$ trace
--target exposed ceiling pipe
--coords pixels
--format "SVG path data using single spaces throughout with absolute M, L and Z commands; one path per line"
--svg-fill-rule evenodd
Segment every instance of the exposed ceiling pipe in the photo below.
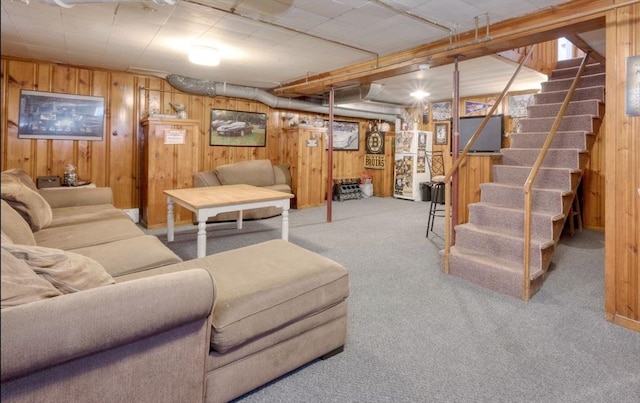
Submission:
M 279 97 L 257 88 L 249 87 L 198 79 L 172 74 L 166 76 L 166 78 L 169 83 L 176 88 L 184 92 L 198 95 L 209 96 L 214 96 L 218 95 L 258 101 L 273 108 L 297 110 L 319 114 L 329 114 L 329 107 L 311 102 L 298 100 L 290 98 Z M 336 107 L 334 109 L 335 114 L 347 117 L 355 117 L 373 120 L 381 120 L 394 122 L 397 117 L 401 116 L 404 111 L 402 108 L 387 108 L 382 111 L 379 105 L 377 107 L 378 111 L 359 110 Z

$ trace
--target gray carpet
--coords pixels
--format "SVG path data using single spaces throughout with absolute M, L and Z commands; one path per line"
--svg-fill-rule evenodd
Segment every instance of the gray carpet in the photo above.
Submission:
M 604 233 L 584 230 L 573 237 L 563 236 L 554 256 L 550 274 L 544 286 L 528 303 L 472 284 L 462 279 L 441 273 L 439 251 L 443 246 L 443 218 L 438 218 L 435 227 L 436 234 L 425 238 L 428 203 L 374 197 L 333 203 L 333 223 L 326 223 L 326 209 L 322 207 L 290 211 L 290 241 L 341 263 L 349 269 L 351 284 L 348 339 L 344 352 L 325 361 L 318 360 L 236 400 L 240 402 L 634 402 L 640 401 L 640 334 L 609 323 L 604 318 Z M 234 223 L 208 225 L 208 254 L 280 237 L 280 216 L 270 219 L 245 222 L 243 231 L 236 230 Z M 195 257 L 195 226 L 179 227 L 175 242 L 167 244 L 186 260 Z M 160 231 L 151 232 L 166 240 Z

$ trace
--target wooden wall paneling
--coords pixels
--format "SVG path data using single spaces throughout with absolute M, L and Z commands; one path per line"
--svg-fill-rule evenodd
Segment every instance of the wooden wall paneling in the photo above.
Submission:
M 63 175 L 68 164 L 72 164 L 78 167 L 77 150 L 77 141 L 71 140 L 50 140 L 52 157 L 50 171 L 56 173 Z M 52 65 L 51 84 L 51 91 L 57 93 L 76 94 L 78 75 L 78 69 L 56 65 Z
M 4 70 L 2 71 L 3 83 L 2 88 L 4 89 L 3 100 L 3 120 L 4 126 L 2 131 L 3 135 L 2 148 L 2 169 L 5 170 L 11 168 L 21 168 L 33 175 L 34 170 L 37 166 L 36 161 L 37 154 L 35 152 L 35 140 L 19 140 L 17 136 L 18 135 L 19 113 L 19 98 L 21 89 L 34 89 L 36 85 L 34 81 L 36 74 L 35 67 L 32 63 L 9 61 L 2 64 Z
M 640 6 L 628 6 L 606 13 L 606 65 L 607 69 L 606 86 L 606 130 L 605 171 L 607 176 L 605 202 L 608 207 L 605 222 L 605 315 L 606 319 L 624 327 L 640 332 L 640 261 L 638 253 L 640 239 L 640 196 L 637 191 L 640 187 L 640 141 L 637 136 L 640 131 L 640 118 L 627 116 L 625 97 L 627 86 L 627 56 L 640 54 L 640 23 L 637 17 L 640 13 Z
M 134 113 L 135 109 L 133 103 L 135 87 L 133 75 L 125 73 L 112 73 L 109 98 L 110 114 L 107 124 L 107 135 L 109 139 L 110 147 L 109 164 L 111 168 L 108 186 L 112 188 L 114 196 L 114 205 L 119 208 L 125 208 L 136 204 L 137 197 L 134 179 L 135 171 L 134 171 L 137 146 L 136 141 L 137 137 L 138 123 L 135 119 Z
M 583 199 L 581 209 L 583 225 L 586 228 L 600 230 L 605 229 L 605 177 L 604 173 L 605 161 L 605 147 L 607 131 L 604 120 L 599 133 L 596 138 L 590 153 L 590 158 L 585 169 L 582 181 L 582 194 L 579 196 Z

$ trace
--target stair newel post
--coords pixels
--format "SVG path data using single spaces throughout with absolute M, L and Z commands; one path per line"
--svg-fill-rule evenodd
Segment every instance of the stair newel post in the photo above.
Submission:
M 531 227 L 532 205 L 532 187 L 538 173 L 565 114 L 571 100 L 574 94 L 591 53 L 587 52 L 584 57 L 576 75 L 570 88 L 553 123 L 534 164 L 524 184 L 524 225 L 523 258 L 523 300 L 528 301 L 530 297 L 530 287 L 531 283 L 530 274 L 530 263 Z

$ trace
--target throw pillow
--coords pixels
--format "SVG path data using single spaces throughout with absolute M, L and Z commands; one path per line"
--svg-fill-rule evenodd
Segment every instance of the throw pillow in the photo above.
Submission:
M 1 265 L 2 269 L 1 278 L 1 287 L 0 291 L 1 299 L 0 308 L 5 308 L 54 297 L 62 295 L 53 285 L 38 275 L 23 261 L 17 258 L 3 248 L 1 252 Z
M 3 170 L 3 174 L 14 176 L 18 180 L 33 191 L 37 191 L 37 187 L 28 173 L 24 170 L 20 168 L 15 168 L 4 171 Z
M 18 212 L 14 209 L 4 200 L 0 199 L 1 209 L 0 213 L 2 218 L 0 221 L 2 231 L 15 243 L 27 245 L 37 245 L 33 233 L 28 224 Z
M 42 196 L 38 192 L 33 190 L 14 175 L 3 172 L 1 180 L 1 197 L 22 215 L 33 231 L 38 231 L 46 227 L 52 222 L 53 214 L 50 206 Z
M 98 262 L 88 257 L 78 254 L 57 249 L 36 246 L 14 245 L 2 245 L 3 252 L 8 252 L 28 265 L 33 271 L 41 276 L 62 292 L 66 294 L 116 283 L 115 281 Z

